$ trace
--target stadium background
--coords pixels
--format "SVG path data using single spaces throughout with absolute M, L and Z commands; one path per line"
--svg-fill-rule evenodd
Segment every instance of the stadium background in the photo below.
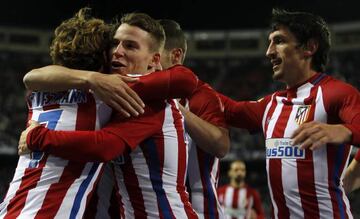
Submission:
M 28 1 L 22 0 L 17 1 L 4 2 L 0 9 L 0 150 L 0 201 L 5 194 L 8 183 L 11 179 L 18 159 L 16 152 L 18 138 L 25 125 L 27 111 L 24 99 L 25 89 L 22 83 L 22 76 L 31 69 L 49 64 L 48 46 L 51 40 L 52 31 L 61 21 L 70 17 L 81 7 L 88 6 L 93 7 L 95 15 L 109 21 L 115 16 L 134 11 L 145 12 L 158 19 L 165 18 L 177 20 L 187 33 L 189 49 L 185 64 L 193 69 L 201 79 L 209 83 L 217 90 L 238 100 L 255 100 L 277 89 L 281 88 L 281 84 L 273 83 L 271 77 L 271 66 L 264 56 L 267 43 L 268 25 L 272 7 L 280 7 L 292 10 L 302 10 L 316 13 L 324 17 L 330 25 L 333 45 L 327 73 L 342 79 L 360 89 L 360 75 L 357 71 L 360 67 L 360 16 L 356 1 L 323 1 L 317 0 L 296 2 L 292 1 L 252 1 L 247 3 L 232 1 L 189 1 L 161 1 L 153 0 L 141 1 L 135 0 L 69 1 Z M 243 159 L 247 162 L 248 175 L 247 179 L 248 183 L 260 191 L 266 212 L 270 212 L 270 203 L 266 180 L 263 137 L 259 135 L 252 136 L 243 131 L 232 129 L 231 134 L 232 146 L 231 151 L 222 161 L 221 169 L 220 184 L 227 183 L 226 173 L 230 161 L 237 159 Z M 360 190 L 349 196 L 355 218 L 360 218 Z

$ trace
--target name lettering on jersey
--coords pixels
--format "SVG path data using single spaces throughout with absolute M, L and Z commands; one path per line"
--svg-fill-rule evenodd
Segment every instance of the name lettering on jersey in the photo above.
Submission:
M 271 139 L 266 139 L 266 158 L 269 159 L 277 158 L 282 159 L 305 159 L 305 150 L 298 147 L 298 145 L 292 145 L 292 140 L 288 138 L 273 138 Z
M 295 120 L 297 123 L 299 125 L 303 124 L 307 119 L 309 115 L 311 105 L 310 107 L 310 105 L 306 105 L 304 106 L 300 106 L 297 111 L 295 118 Z
M 87 96 L 86 92 L 79 90 L 73 89 L 68 91 L 60 92 L 32 92 L 32 93 L 28 98 L 28 100 L 32 107 L 38 107 L 47 106 L 55 104 L 67 104 L 82 103 L 86 103 L 87 101 Z

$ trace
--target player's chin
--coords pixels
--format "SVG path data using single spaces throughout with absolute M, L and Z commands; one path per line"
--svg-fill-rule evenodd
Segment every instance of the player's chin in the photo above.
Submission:
M 274 70 L 273 73 L 272 78 L 274 79 L 272 80 L 281 81 L 283 79 L 283 75 L 282 71 L 278 70 Z
M 127 75 L 127 72 L 124 71 L 120 68 L 111 68 L 111 73 L 114 74 Z

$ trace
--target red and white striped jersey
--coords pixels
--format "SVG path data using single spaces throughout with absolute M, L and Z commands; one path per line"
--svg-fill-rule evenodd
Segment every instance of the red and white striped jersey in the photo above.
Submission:
M 219 175 L 219 167 L 220 163 L 218 158 L 200 149 L 193 140 L 189 136 L 189 167 L 187 173 L 188 187 L 190 195 L 190 200 L 194 209 L 198 214 L 200 218 L 211 219 L 224 218 L 223 211 L 218 200 L 216 191 Z M 190 111 L 207 122 L 220 127 L 226 127 L 222 104 L 216 92 L 207 84 L 199 80 L 197 88 L 191 97 L 188 98 L 188 107 Z
M 264 219 L 264 212 L 261 203 L 260 195 L 256 190 L 246 185 L 240 188 L 235 188 L 230 185 L 225 185 L 218 188 L 217 191 L 219 200 L 224 209 L 225 213 L 225 219 L 251 219 L 251 210 L 255 210 L 258 219 Z
M 14 177 L 10 184 L 9 189 L 3 202 L 0 209 L 0 218 L 82 218 L 87 200 L 100 173 L 102 168 L 102 163 L 71 161 L 54 156 L 41 152 L 33 152 L 32 154 L 20 156 Z M 37 121 L 54 130 L 91 130 L 98 129 L 109 120 L 111 113 L 111 109 L 102 102 L 95 99 L 93 95 L 82 91 L 73 89 L 63 92 L 52 93 L 48 92 L 34 92 L 28 96 L 29 114 L 28 118 Z
M 147 104 L 144 114 L 138 117 L 127 118 L 117 115 L 99 131 L 52 131 L 42 127 L 37 127 L 29 132 L 27 142 L 31 149 L 34 142 L 41 149 L 66 158 L 99 161 L 106 161 L 114 159 L 115 169 L 115 174 L 125 213 L 125 218 L 160 218 L 198 218 L 191 205 L 185 187 L 186 170 L 188 158 L 188 149 L 184 137 L 183 118 L 173 100 L 166 100 Z M 74 153 L 67 153 L 71 145 Z
M 302 150 L 296 146 L 292 146 L 290 136 L 303 122 L 314 121 L 331 124 L 343 124 L 351 130 L 353 135 L 351 144 L 359 144 L 360 122 L 360 94 L 356 89 L 345 83 L 324 74 L 318 73 L 300 86 L 277 92 L 256 102 L 236 102 L 223 97 L 227 122 L 235 126 L 248 129 L 254 131 L 262 129 L 266 140 L 266 166 L 268 178 L 268 184 L 273 207 L 273 218 L 285 219 L 290 218 L 352 218 L 349 202 L 344 192 L 341 182 L 344 173 L 344 169 L 348 163 L 351 145 L 328 145 L 313 151 L 308 149 Z
M 174 101 L 170 100 L 164 103 L 161 113 L 151 119 L 153 123 L 152 128 L 154 131 L 150 137 L 144 138 L 137 147 L 128 154 L 119 157 L 113 161 L 115 165 L 115 174 L 125 213 L 125 218 L 197 218 L 196 214 L 192 208 L 185 187 L 185 181 L 188 158 L 188 147 L 184 139 L 183 118 L 178 110 Z M 127 132 L 133 132 L 137 130 L 138 135 L 145 136 L 145 134 L 141 134 L 141 129 L 135 127 L 127 130 Z

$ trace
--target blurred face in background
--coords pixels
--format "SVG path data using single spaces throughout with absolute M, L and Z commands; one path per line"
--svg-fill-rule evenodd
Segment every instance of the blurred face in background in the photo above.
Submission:
M 152 52 L 150 49 L 150 43 L 152 42 L 150 34 L 144 30 L 138 27 L 125 24 L 121 24 L 117 30 L 114 36 L 114 41 L 113 46 L 111 50 L 111 67 L 113 73 L 118 73 L 122 75 L 133 74 L 139 74 L 143 75 L 152 72 L 157 64 L 160 62 L 160 54 L 156 52 Z
M 238 161 L 234 161 L 230 166 L 230 168 L 228 172 L 228 175 L 231 180 L 235 180 L 237 182 L 241 182 L 245 180 L 246 174 L 246 167 L 244 162 Z

